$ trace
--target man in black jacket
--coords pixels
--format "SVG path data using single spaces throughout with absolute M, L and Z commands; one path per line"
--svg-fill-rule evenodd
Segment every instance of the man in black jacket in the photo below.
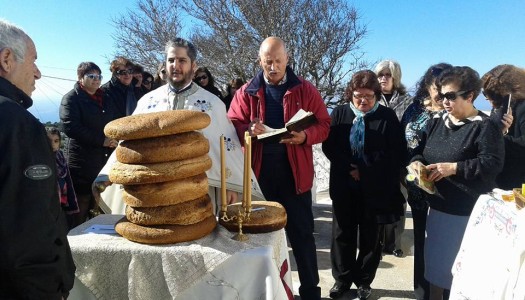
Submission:
M 35 45 L 29 36 L 20 29 L 0 18 L 0 128 L 0 220 L 0 299 L 61 299 L 67 296 L 73 285 L 75 268 L 66 235 L 66 225 L 58 196 L 55 159 L 43 125 L 27 111 L 33 102 L 30 96 L 35 88 L 35 80 L 40 78 L 41 74 L 35 63 L 37 57 Z

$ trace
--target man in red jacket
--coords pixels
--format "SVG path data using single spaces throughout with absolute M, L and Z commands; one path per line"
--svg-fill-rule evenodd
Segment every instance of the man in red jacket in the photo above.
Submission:
M 315 87 L 307 81 L 295 75 L 291 68 L 287 67 L 288 56 L 284 42 L 278 37 L 269 37 L 261 44 L 259 53 L 262 70 L 236 93 L 232 101 L 228 114 L 234 125 L 241 141 L 244 139 L 244 132 L 248 130 L 252 138 L 265 132 L 265 125 L 272 128 L 281 128 L 301 109 L 315 114 L 319 122 L 301 132 L 292 132 L 293 137 L 283 139 L 278 143 L 265 143 L 255 140 L 252 147 L 252 166 L 263 193 L 268 200 L 276 201 L 283 205 L 288 217 L 286 229 L 297 265 L 301 285 L 298 291 L 302 299 L 320 299 L 320 293 L 315 241 L 313 235 L 314 224 L 313 220 L 311 191 L 314 175 L 312 145 L 323 142 L 327 138 L 330 125 L 330 118 L 323 100 Z

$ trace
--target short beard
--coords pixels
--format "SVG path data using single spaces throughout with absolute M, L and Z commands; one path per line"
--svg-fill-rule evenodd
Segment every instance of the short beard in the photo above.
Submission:
M 191 83 L 191 80 L 187 82 L 176 82 L 171 78 L 173 77 L 168 77 L 168 80 L 169 84 L 177 90 L 179 90 L 187 86 Z

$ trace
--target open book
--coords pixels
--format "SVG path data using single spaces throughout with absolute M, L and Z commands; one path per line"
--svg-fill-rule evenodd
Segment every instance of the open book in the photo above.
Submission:
M 257 139 L 261 142 L 266 143 L 278 143 L 282 139 L 289 138 L 293 136 L 290 132 L 294 131 L 299 132 L 304 130 L 316 123 L 317 123 L 317 119 L 312 112 L 307 112 L 301 109 L 286 123 L 284 128 L 276 129 L 269 127 L 265 125 L 265 133 L 257 135 Z
M 430 181 L 427 180 L 428 172 L 425 165 L 421 163 L 419 163 L 416 168 L 417 169 L 412 169 L 410 165 L 406 167 L 409 173 L 406 177 L 407 181 L 412 181 L 420 188 L 426 192 L 430 194 L 434 194 L 436 192 L 434 182 Z

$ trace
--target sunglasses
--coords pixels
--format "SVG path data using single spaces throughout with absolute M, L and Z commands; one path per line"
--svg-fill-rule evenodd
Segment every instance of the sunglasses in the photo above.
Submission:
M 129 75 L 133 74 L 133 70 L 131 69 L 127 69 L 125 70 L 120 70 L 116 71 L 116 74 L 119 75 Z
M 439 99 L 442 100 L 446 99 L 450 101 L 455 101 L 457 97 L 461 96 L 471 91 L 459 91 L 457 92 L 448 92 L 444 94 L 439 92 L 438 95 Z
M 143 84 L 151 84 L 152 82 L 152 80 L 147 80 L 143 81 Z
M 203 75 L 199 77 L 195 77 L 195 80 L 198 81 L 204 80 L 209 78 L 205 75 Z
M 386 77 L 384 78 L 388 79 L 392 77 L 392 74 L 388 73 L 379 73 L 378 76 L 378 78 Z
M 92 80 L 102 80 L 103 78 L 103 76 L 102 75 L 94 74 L 87 74 L 83 76 L 86 78 L 88 78 Z

